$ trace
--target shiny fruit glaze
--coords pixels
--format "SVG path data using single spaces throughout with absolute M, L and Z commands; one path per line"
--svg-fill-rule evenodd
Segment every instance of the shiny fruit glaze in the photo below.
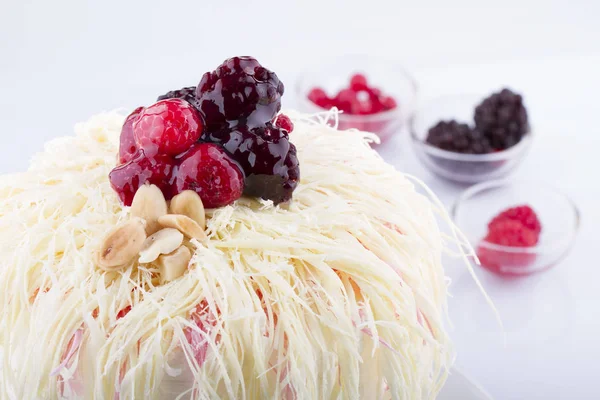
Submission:
M 244 176 L 239 168 L 221 147 L 214 144 L 201 143 L 195 145 L 186 153 L 182 157 L 176 176 L 174 184 L 174 193 L 180 193 L 186 190 L 192 190 L 199 194 L 206 208 L 216 208 L 230 204 L 241 196 L 244 189 Z
M 136 144 L 147 152 L 164 154 L 175 156 L 189 149 L 199 138 L 203 130 L 203 124 L 197 112 L 189 102 L 179 99 L 166 99 L 144 109 L 133 124 L 133 134 Z
M 138 107 L 127 117 L 123 125 L 120 137 L 119 158 L 119 163 L 122 164 L 126 163 L 132 159 L 137 151 L 138 147 L 135 141 L 133 134 L 133 124 L 138 118 L 144 107 Z
M 113 188 L 117 193 L 120 199 L 125 206 L 130 206 L 132 202 L 133 198 L 139 187 L 146 183 L 157 185 L 168 200 L 174 195 L 171 190 L 171 178 L 175 165 L 175 160 L 170 156 L 163 154 L 146 155 L 143 149 L 139 149 L 130 161 L 113 169 L 109 175 L 109 180 Z
M 253 128 L 260 126 L 273 119 L 281 107 L 281 97 L 284 92 L 284 85 L 279 80 L 276 74 L 260 65 L 257 60 L 251 57 L 234 57 L 225 61 L 213 71 L 204 74 L 197 88 L 196 96 L 200 104 L 200 109 L 204 117 L 209 130 L 220 129 L 240 123 Z

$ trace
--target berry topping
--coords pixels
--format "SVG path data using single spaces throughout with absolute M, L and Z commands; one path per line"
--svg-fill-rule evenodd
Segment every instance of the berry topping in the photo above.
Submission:
M 146 108 L 140 107 L 127 117 L 122 129 L 119 159 L 122 164 L 110 173 L 109 180 L 125 206 L 130 206 L 136 192 L 141 185 L 148 182 L 159 187 L 167 200 L 187 189 L 199 194 L 205 206 L 211 208 L 227 205 L 239 198 L 243 193 L 268 199 L 278 203 L 289 200 L 299 181 L 300 175 L 296 149 L 289 141 L 289 133 L 293 131 L 294 125 L 289 117 L 283 114 L 278 116 L 284 87 L 275 74 L 262 66 L 253 57 L 235 57 L 227 60 L 213 71 L 204 74 L 198 87 L 186 87 L 158 96 L 158 102 Z
M 165 154 L 146 155 L 143 149 L 139 149 L 130 161 L 113 169 L 109 175 L 109 179 L 112 186 L 125 206 L 130 206 L 133 198 L 139 187 L 147 182 L 158 186 L 168 200 L 173 195 L 169 189 L 171 177 L 174 169 L 174 160 Z
M 240 122 L 251 127 L 260 126 L 273 119 L 281 107 L 281 97 L 284 92 L 284 86 L 275 73 L 265 68 L 255 59 L 251 57 L 233 57 L 223 62 L 215 71 L 204 74 L 197 88 L 196 95 L 200 104 L 200 109 L 204 116 L 208 129 L 213 130 L 218 129 Z
M 521 95 L 515 93 L 507 89 L 501 91 L 493 94 L 487 98 L 475 108 L 474 119 L 476 128 L 486 136 L 494 149 L 501 150 L 506 149 L 518 143 L 521 139 L 529 130 L 528 115 Z
M 148 153 L 160 153 L 175 156 L 189 149 L 199 138 L 204 128 L 196 109 L 186 101 L 179 99 L 166 99 L 158 102 L 142 111 L 138 118 L 133 124 L 133 134 L 137 145 Z
M 158 97 L 157 101 L 168 99 L 176 98 L 184 100 L 188 102 L 194 106 L 198 110 L 200 110 L 200 104 L 196 97 L 195 93 L 197 88 L 193 86 L 191 87 L 186 87 L 178 90 L 170 91 L 165 94 Z
M 276 119 L 275 122 L 275 126 L 284 130 L 290 133 L 294 130 L 294 126 L 290 118 L 284 114 L 280 114 Z
M 255 196 L 270 200 L 277 204 L 291 199 L 293 191 L 299 182 L 300 174 L 295 145 L 289 142 L 287 131 L 271 124 L 265 126 L 251 129 L 246 126 L 239 126 L 233 129 L 224 129 L 218 132 L 203 135 L 203 140 L 221 145 L 242 168 L 246 176 L 246 185 L 245 194 Z
M 511 208 L 504 211 L 494 218 L 488 225 L 489 231 L 493 230 L 505 220 L 512 220 L 520 222 L 524 227 L 535 233 L 536 237 L 536 244 L 537 242 L 537 237 L 541 231 L 541 224 L 536 214 L 532 208 L 526 205 Z
M 177 172 L 175 182 L 175 192 L 180 193 L 186 190 L 194 190 L 201 198 L 205 207 L 210 208 L 221 207 L 232 203 L 240 197 L 244 189 L 244 177 L 238 166 L 234 163 L 223 149 L 215 144 L 202 143 L 197 144 L 182 156 L 182 160 Z
M 345 113 L 353 115 L 369 115 L 397 108 L 397 103 L 392 97 L 383 95 L 380 89 L 369 86 L 368 82 L 365 76 L 361 74 L 354 74 L 350 79 L 348 87 L 341 89 L 334 97 L 329 97 L 325 91 L 321 88 L 316 87 L 311 90 L 308 95 L 309 100 L 322 108 L 329 109 L 334 106 Z
M 136 121 L 143 109 L 143 107 L 138 107 L 127 117 L 124 123 L 122 128 L 120 137 L 119 158 L 119 164 L 123 164 L 131 160 L 135 154 L 138 149 L 137 145 L 134 138 L 133 131 L 133 123 Z
M 459 123 L 456 121 L 452 120 L 450 121 L 441 121 L 431 128 L 429 130 L 426 142 L 431 145 L 444 150 L 468 154 L 483 154 L 492 152 L 493 150 L 487 138 L 479 131 L 470 127 L 466 124 Z

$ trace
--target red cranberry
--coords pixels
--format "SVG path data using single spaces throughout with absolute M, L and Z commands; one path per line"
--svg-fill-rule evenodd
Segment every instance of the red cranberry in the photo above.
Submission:
M 397 103 L 396 102 L 393 98 L 389 96 L 384 96 L 386 97 L 381 98 L 381 104 L 383 108 L 383 110 L 391 110 L 397 107 Z
M 138 119 L 133 124 L 133 132 L 135 140 L 139 147 L 150 153 L 156 152 L 175 156 L 189 149 L 199 138 L 203 130 L 203 126 L 198 113 L 190 103 L 181 99 L 172 98 L 160 101 L 142 111 Z
M 274 125 L 290 133 L 293 131 L 294 127 L 293 123 L 289 117 L 283 114 L 280 114 L 277 118 Z
M 311 90 L 308 95 L 308 99 L 320 107 L 328 109 L 333 105 L 331 100 L 323 89 L 318 87 Z
M 350 89 L 354 91 L 358 91 L 365 90 L 368 88 L 367 80 L 365 76 L 362 74 L 357 73 L 352 76 L 350 80 Z
M 355 92 L 349 89 L 342 89 L 334 99 L 334 105 L 339 109 L 349 114 L 354 114 L 359 112 L 360 104 L 358 100 Z
M 147 156 L 144 151 L 140 149 L 136 153 L 132 160 L 124 164 L 113 169 L 109 175 L 109 179 L 112 186 L 125 206 L 130 206 L 132 202 L 133 198 L 139 187 L 146 183 L 155 184 L 160 188 L 167 199 L 172 197 L 169 188 L 170 182 L 174 167 L 174 160 L 169 156 L 162 154 L 156 154 L 151 156 Z
M 208 143 L 195 144 L 184 156 L 175 179 L 175 192 L 179 193 L 185 190 L 195 190 L 200 196 L 206 208 L 216 208 L 230 204 L 241 196 L 244 189 L 244 177 L 240 169 L 219 145 Z
M 119 160 L 119 164 L 123 164 L 131 160 L 135 154 L 138 149 L 137 145 L 134 138 L 133 131 L 133 124 L 138 118 L 144 107 L 138 107 L 127 117 L 124 123 L 122 128 L 120 137 Z

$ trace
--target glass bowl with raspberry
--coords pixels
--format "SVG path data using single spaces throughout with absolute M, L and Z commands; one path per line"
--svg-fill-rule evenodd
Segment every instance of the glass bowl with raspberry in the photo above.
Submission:
M 334 107 L 341 111 L 338 117 L 338 126 L 339 130 L 356 129 L 377 134 L 383 142 L 401 130 L 414 110 L 416 100 L 417 86 L 415 79 L 397 62 L 364 55 L 344 55 L 320 60 L 318 65 L 310 67 L 301 74 L 296 86 L 297 105 L 303 112 L 312 113 L 327 111 Z
M 522 96 L 508 89 L 504 89 L 490 95 L 482 94 L 462 94 L 441 96 L 425 103 L 416 110 L 408 123 L 412 146 L 418 158 L 427 169 L 437 176 L 455 182 L 472 184 L 505 177 L 517 167 L 529 150 L 533 136 Z
M 502 275 L 525 275 L 544 270 L 557 264 L 567 255 L 573 244 L 580 225 L 580 212 L 574 202 L 563 192 L 549 185 L 527 181 L 513 181 L 497 180 L 475 185 L 465 191 L 457 200 L 452 209 L 452 216 L 457 226 L 461 229 L 475 249 L 482 267 L 494 273 Z

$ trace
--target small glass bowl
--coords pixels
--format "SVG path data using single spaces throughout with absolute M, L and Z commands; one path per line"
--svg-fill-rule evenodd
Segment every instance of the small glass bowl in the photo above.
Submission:
M 442 178 L 461 183 L 475 183 L 504 177 L 516 167 L 522 160 L 530 147 L 532 139 L 532 132 L 528 133 L 515 145 L 505 150 L 487 154 L 463 154 L 440 149 L 428 144 L 426 140 L 429 129 L 439 122 L 453 120 L 471 125 L 475 124 L 473 118 L 475 107 L 484 99 L 485 95 L 469 95 L 444 96 L 430 102 L 417 110 L 410 120 L 409 127 L 413 147 L 420 161 L 431 171 Z
M 457 200 L 451 211 L 455 223 L 475 246 L 482 265 L 490 271 L 505 275 L 525 275 L 544 270 L 556 264 L 567 255 L 573 244 L 580 225 L 580 213 L 574 202 L 564 193 L 548 185 L 527 181 L 511 182 L 500 180 L 478 184 L 466 190 Z M 542 228 L 538 244 L 533 247 L 516 247 L 499 245 L 483 240 L 487 232 L 487 224 L 502 211 L 520 205 L 529 205 L 537 213 Z
M 370 86 L 376 87 L 382 90 L 383 94 L 393 97 L 397 103 L 397 107 L 391 110 L 369 115 L 353 115 L 340 113 L 338 129 L 343 130 L 353 128 L 363 131 L 376 133 L 383 142 L 399 131 L 406 123 L 413 112 L 416 101 L 417 85 L 413 77 L 400 65 L 396 62 L 365 55 L 344 55 L 321 60 L 318 66 L 310 67 L 301 74 L 296 86 L 297 103 L 301 111 L 312 113 L 327 111 L 308 99 L 309 92 L 316 87 L 322 88 L 331 96 L 335 94 L 341 89 L 348 86 L 351 76 L 356 73 L 361 73 L 365 75 Z

